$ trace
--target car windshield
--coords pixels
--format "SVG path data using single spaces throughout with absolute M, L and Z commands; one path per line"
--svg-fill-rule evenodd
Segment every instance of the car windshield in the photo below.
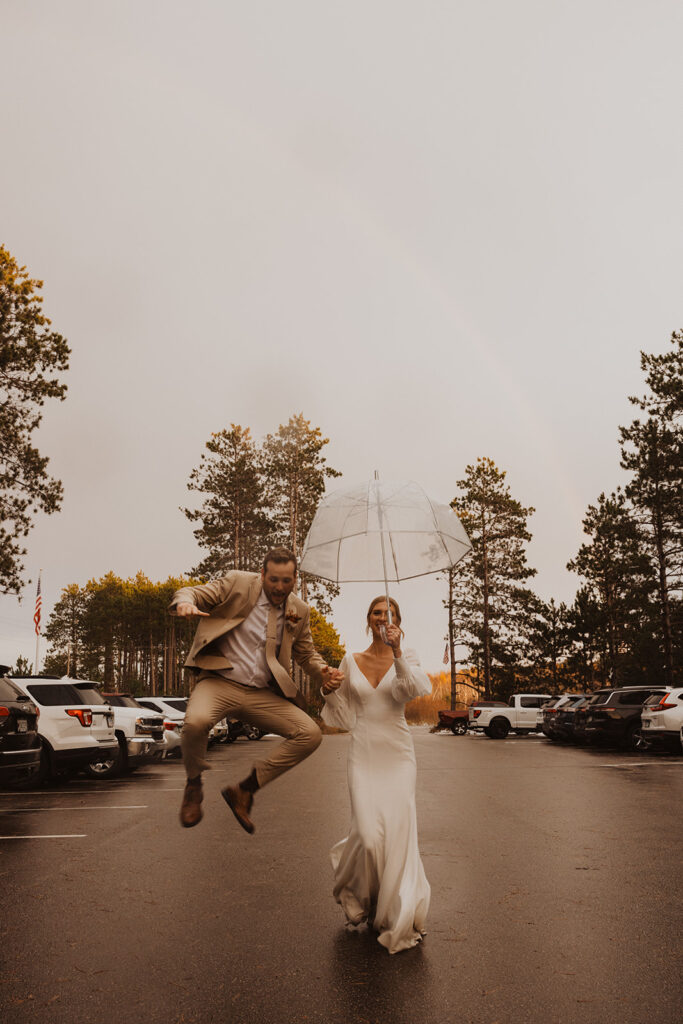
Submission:
M 184 712 L 186 711 L 188 702 L 187 698 L 163 698 L 165 704 L 179 711 Z
M 98 705 L 107 704 L 108 702 L 97 688 L 88 684 L 77 684 L 75 686 L 83 696 L 85 702 L 92 705 Z
M 26 688 L 37 703 L 44 706 L 84 705 L 86 702 L 80 693 L 73 685 L 65 683 L 30 683 Z
M 139 706 L 133 698 L 117 694 L 102 694 L 107 703 L 115 707 L 125 707 L 138 708 Z

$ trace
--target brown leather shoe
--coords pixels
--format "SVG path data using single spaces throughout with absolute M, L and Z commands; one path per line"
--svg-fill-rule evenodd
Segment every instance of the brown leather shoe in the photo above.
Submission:
M 225 787 L 221 792 L 221 794 L 235 816 L 242 828 L 250 834 L 254 833 L 255 827 L 249 816 L 249 813 L 253 804 L 253 794 L 246 790 L 243 790 L 239 785 Z
M 180 812 L 180 821 L 182 826 L 188 828 L 197 825 L 203 817 L 203 812 L 201 806 L 203 798 L 203 790 L 201 780 L 198 782 L 187 782 L 184 792 Z

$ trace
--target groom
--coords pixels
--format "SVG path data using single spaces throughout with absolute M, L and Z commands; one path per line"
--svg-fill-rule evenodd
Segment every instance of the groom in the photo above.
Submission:
M 185 665 L 199 675 L 190 697 L 182 732 L 182 748 L 187 777 L 180 813 L 181 824 L 186 828 L 198 824 L 202 817 L 202 770 L 209 767 L 205 759 L 209 729 L 225 716 L 245 721 L 286 738 L 267 760 L 256 764 L 249 776 L 236 785 L 224 788 L 221 793 L 241 826 L 249 833 L 255 832 L 250 815 L 255 791 L 307 757 L 319 746 L 322 737 L 319 728 L 304 711 L 305 700 L 289 674 L 292 657 L 326 692 L 337 688 L 342 673 L 328 666 L 315 650 L 311 637 L 308 605 L 293 594 L 297 571 L 296 556 L 286 548 L 276 547 L 266 554 L 260 574 L 233 570 L 222 578 L 204 585 L 180 588 L 174 595 L 168 611 L 178 617 L 199 617 L 196 634 Z

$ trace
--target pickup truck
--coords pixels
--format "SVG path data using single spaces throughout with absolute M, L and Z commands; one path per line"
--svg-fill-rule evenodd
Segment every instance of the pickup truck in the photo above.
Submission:
M 481 730 L 489 737 L 495 739 L 504 739 L 511 730 L 520 736 L 540 730 L 542 726 L 542 716 L 539 711 L 543 703 L 551 699 L 550 694 L 525 693 L 511 695 L 507 706 L 487 708 L 471 708 L 468 717 L 468 728 L 474 730 Z
M 436 731 L 444 728 L 448 728 L 452 731 L 454 735 L 463 735 L 467 732 L 469 725 L 469 707 L 462 710 L 457 709 L 455 710 L 446 709 L 437 711 L 439 720 Z M 493 707 L 507 707 L 506 703 L 493 701 L 491 702 L 474 702 L 470 707 L 474 708 Z

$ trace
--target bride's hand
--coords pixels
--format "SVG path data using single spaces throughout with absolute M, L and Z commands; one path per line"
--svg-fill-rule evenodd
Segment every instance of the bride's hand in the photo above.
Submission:
M 398 626 L 392 624 L 386 626 L 387 643 L 392 649 L 395 658 L 401 657 L 401 632 Z

